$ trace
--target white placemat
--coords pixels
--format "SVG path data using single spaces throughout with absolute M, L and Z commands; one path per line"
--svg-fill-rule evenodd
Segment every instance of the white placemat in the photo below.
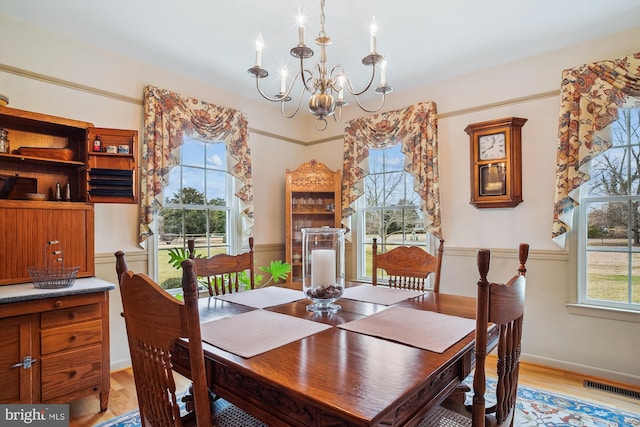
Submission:
M 249 358 L 330 328 L 332 326 L 321 323 L 273 312 L 262 310 L 256 310 L 249 312 L 201 324 L 202 339 L 207 343 L 245 358 Z
M 342 298 L 351 299 L 366 302 L 387 305 L 392 305 L 403 300 L 416 297 L 424 294 L 426 292 L 394 288 L 391 288 L 384 286 L 360 285 L 358 286 L 346 288 L 343 294 Z
M 438 353 L 442 353 L 475 329 L 475 320 L 428 311 L 402 307 L 390 307 L 372 315 L 337 326 L 347 330 L 387 339 Z
M 257 308 L 265 308 L 300 300 L 305 298 L 302 291 L 272 286 L 270 287 L 260 288 L 247 291 L 238 292 L 216 296 L 216 298 L 222 300 Z

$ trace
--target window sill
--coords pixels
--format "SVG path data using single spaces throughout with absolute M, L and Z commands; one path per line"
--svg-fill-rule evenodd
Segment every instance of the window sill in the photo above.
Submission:
M 567 304 L 567 309 L 570 314 L 611 320 L 624 321 L 636 323 L 640 323 L 640 312 L 633 311 L 614 308 L 580 304 Z

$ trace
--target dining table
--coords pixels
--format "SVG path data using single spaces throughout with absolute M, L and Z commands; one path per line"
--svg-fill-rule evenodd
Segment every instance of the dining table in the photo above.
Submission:
M 258 418 L 270 426 L 411 426 L 419 424 L 426 414 L 454 392 L 472 371 L 475 358 L 475 298 L 444 293 L 408 291 L 350 281 L 338 303 L 342 309 L 335 313 L 318 313 L 306 311 L 310 302 L 302 292 L 300 283 L 290 283 L 199 300 L 199 309 L 208 385 L 212 392 Z M 189 361 L 188 342 L 180 340 L 173 356 L 174 370 L 189 378 Z M 489 323 L 488 351 L 497 345 L 498 328 Z

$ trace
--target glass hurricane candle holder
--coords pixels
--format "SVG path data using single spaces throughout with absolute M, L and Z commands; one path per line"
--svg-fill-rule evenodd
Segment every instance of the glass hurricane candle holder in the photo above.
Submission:
M 334 304 L 342 295 L 344 291 L 344 236 L 345 230 L 341 228 L 334 228 L 323 227 L 319 228 L 302 228 L 302 244 L 303 248 L 302 255 L 303 282 L 302 286 L 304 295 L 314 303 L 307 306 L 307 311 L 326 313 L 334 313 L 341 309 L 340 305 Z

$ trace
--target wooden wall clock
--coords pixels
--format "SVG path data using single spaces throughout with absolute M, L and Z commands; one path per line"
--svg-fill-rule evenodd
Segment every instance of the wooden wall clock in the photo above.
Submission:
M 465 128 L 465 132 L 470 135 L 471 173 L 471 196 L 470 203 L 478 208 L 503 208 L 514 207 L 523 201 L 522 192 L 521 128 L 528 120 L 524 118 L 511 117 L 471 124 Z

